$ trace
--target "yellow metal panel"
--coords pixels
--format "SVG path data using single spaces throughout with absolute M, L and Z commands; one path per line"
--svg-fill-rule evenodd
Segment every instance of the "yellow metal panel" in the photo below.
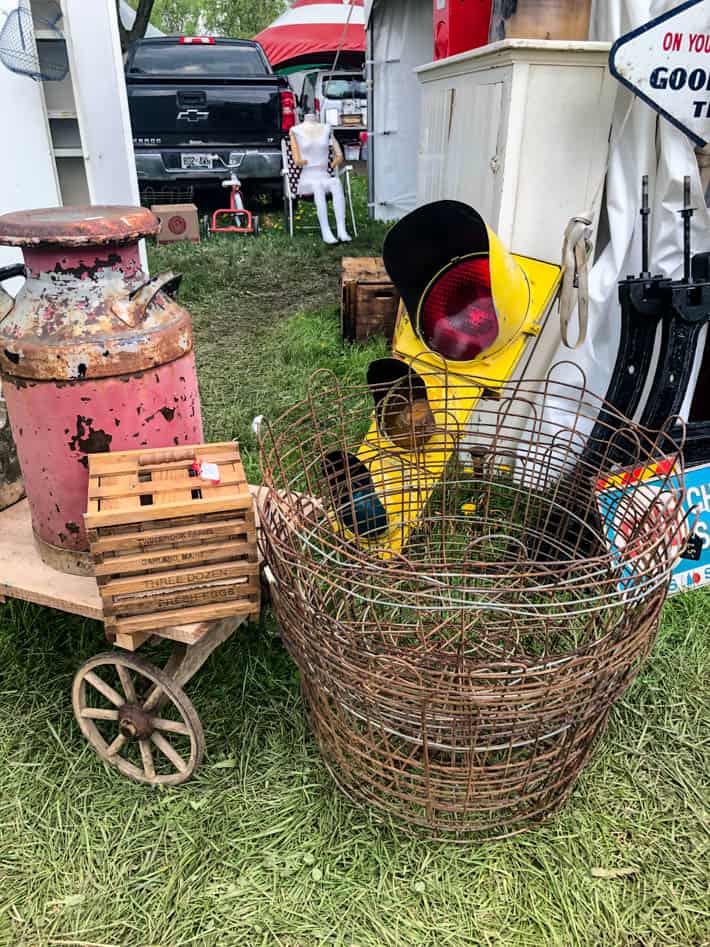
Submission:
M 499 387 L 510 377 L 525 349 L 527 337 L 538 334 L 559 285 L 560 267 L 521 257 L 514 257 L 528 280 L 530 301 L 521 329 L 501 351 L 463 363 L 447 361 L 426 348 L 415 332 L 404 306 L 400 308 L 393 344 L 393 353 L 410 364 L 415 371 L 419 368 L 427 389 L 427 396 L 438 430 L 416 451 L 407 451 L 397 447 L 379 431 L 374 412 L 367 435 L 356 455 L 369 470 L 373 485 L 386 511 L 389 525 L 386 532 L 370 540 L 345 532 L 350 538 L 370 547 L 386 559 L 402 550 L 423 512 L 483 391 L 482 380 L 486 389 Z M 447 387 L 447 376 L 456 375 L 457 385 Z M 466 377 L 472 378 L 469 386 L 460 383 Z
M 529 289 L 529 306 L 520 327 L 520 334 L 516 335 L 503 350 L 465 362 L 448 361 L 425 347 L 423 342 L 415 332 L 406 309 L 401 304 L 395 329 L 392 353 L 405 359 L 415 358 L 428 368 L 444 372 L 454 372 L 459 375 L 503 381 L 509 378 L 527 342 L 526 336 L 538 334 L 548 310 L 558 290 L 561 272 L 559 266 L 519 256 L 511 255 L 526 276 Z M 502 291 L 494 286 L 495 302 Z M 495 275 L 492 271 L 492 282 L 495 283 Z

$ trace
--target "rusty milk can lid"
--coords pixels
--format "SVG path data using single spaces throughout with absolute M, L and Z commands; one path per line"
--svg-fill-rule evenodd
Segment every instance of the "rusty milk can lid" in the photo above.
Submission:
M 32 247 L 52 255 L 52 247 L 76 248 L 75 254 L 87 257 L 66 268 L 43 266 L 27 273 L 27 281 L 14 299 L 0 289 L 0 375 L 6 378 L 73 381 L 141 372 L 176 359 L 192 350 L 191 316 L 175 299 L 180 277 L 170 271 L 149 279 L 141 272 L 135 253 L 127 266 L 119 253 L 113 253 L 111 247 L 136 242 L 140 236 L 155 233 L 160 223 L 148 209 L 131 207 L 87 206 L 33 210 L 0 216 L 0 243 L 24 247 L 27 257 Z
M 24 247 L 51 245 L 77 246 L 132 243 L 144 236 L 156 235 L 160 226 L 158 218 L 146 208 L 115 205 L 77 205 L 73 206 L 42 208 L 9 213 L 0 216 L 0 245 Z

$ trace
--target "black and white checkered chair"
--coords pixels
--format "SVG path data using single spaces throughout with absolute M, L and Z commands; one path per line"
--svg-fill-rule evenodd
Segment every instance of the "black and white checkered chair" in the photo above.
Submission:
M 299 195 L 298 190 L 302 169 L 295 164 L 290 138 L 286 137 L 282 142 L 282 156 L 283 160 L 282 173 L 284 185 L 284 210 L 286 226 L 290 236 L 294 237 L 295 223 L 295 211 L 300 201 L 313 201 L 312 196 Z M 344 189 L 352 223 L 353 236 L 358 237 L 358 232 L 352 198 L 351 181 L 352 165 L 346 165 L 336 170 L 334 149 L 331 144 L 329 155 L 329 175 L 344 178 Z M 303 226 L 303 230 L 318 230 L 318 226 Z

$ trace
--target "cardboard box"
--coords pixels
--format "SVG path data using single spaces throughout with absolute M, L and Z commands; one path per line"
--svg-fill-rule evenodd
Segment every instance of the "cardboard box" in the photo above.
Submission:
M 192 242 L 200 242 L 200 236 L 198 214 L 196 205 L 191 203 L 185 204 L 166 204 L 152 205 L 151 210 L 160 220 L 161 228 L 156 238 L 157 243 L 168 243 L 183 240 L 188 240 Z

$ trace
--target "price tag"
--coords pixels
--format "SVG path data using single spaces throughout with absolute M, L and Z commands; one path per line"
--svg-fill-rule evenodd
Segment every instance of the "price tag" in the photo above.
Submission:
M 196 460 L 191 469 L 197 473 L 201 479 L 216 484 L 220 484 L 220 477 L 218 465 L 216 463 L 206 462 L 200 462 Z

